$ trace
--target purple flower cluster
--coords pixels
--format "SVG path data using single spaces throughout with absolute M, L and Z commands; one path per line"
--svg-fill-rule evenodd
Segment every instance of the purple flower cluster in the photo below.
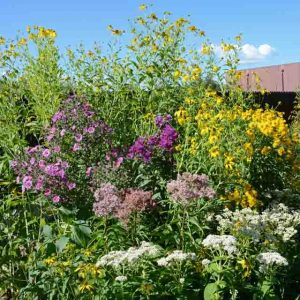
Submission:
M 137 158 L 142 160 L 146 163 L 152 159 L 155 150 L 161 150 L 169 152 L 173 152 L 173 147 L 178 137 L 178 132 L 168 123 L 172 120 L 170 115 L 163 116 L 159 115 L 155 119 L 155 124 L 158 128 L 158 132 L 152 136 L 146 137 L 139 137 L 129 149 L 127 157 L 131 159 Z
M 79 98 L 75 96 L 70 96 L 61 105 L 62 109 L 56 113 L 52 118 L 52 127 L 47 131 L 46 139 L 51 145 L 58 144 L 55 149 L 58 153 L 63 150 L 70 150 L 74 152 L 82 151 L 83 152 L 90 148 L 91 141 L 100 138 L 104 139 L 107 144 L 110 144 L 110 140 L 106 138 L 113 130 L 101 120 L 96 119 L 96 114 L 88 103 L 84 102 Z M 67 140 L 67 143 L 62 142 Z
M 56 193 L 62 189 L 72 190 L 76 188 L 76 184 L 68 179 L 66 172 L 69 167 L 68 162 L 61 159 L 54 154 L 53 155 L 49 149 L 39 146 L 26 149 L 25 153 L 25 157 L 23 161 L 12 161 L 11 165 L 17 175 L 18 173 L 17 182 L 22 182 L 22 192 L 29 190 L 44 193 L 45 196 L 52 199 L 56 203 L 62 200 L 61 196 Z
M 167 185 L 167 190 L 171 197 L 173 201 L 181 203 L 185 205 L 192 201 L 200 198 L 213 199 L 216 194 L 214 190 L 209 186 L 209 179 L 207 175 L 203 174 L 202 175 L 187 173 L 188 172 L 181 174 L 183 175 L 178 174 L 177 179 L 170 181 Z
M 154 207 L 155 203 L 152 198 L 152 193 L 147 191 L 131 189 L 125 190 L 124 192 L 120 192 L 115 186 L 110 183 L 106 183 L 101 185 L 101 187 L 95 191 L 94 195 L 95 201 L 93 207 L 93 209 L 96 215 L 101 217 L 105 216 L 112 215 L 120 220 L 125 224 L 127 224 L 129 220 L 130 216 L 133 212 L 140 212 L 144 211 L 148 208 Z
M 104 154 L 111 146 L 110 135 L 112 131 L 103 121 L 96 118 L 96 113 L 92 110 L 91 106 L 82 99 L 75 96 L 71 96 L 61 103 L 61 110 L 54 114 L 51 120 L 51 126 L 46 129 L 42 138 L 46 143 L 48 147 L 38 146 L 26 149 L 23 156 L 12 162 L 11 165 L 17 175 L 17 181 L 22 183 L 22 191 L 31 190 L 42 193 L 56 203 L 69 199 L 68 194 L 80 185 L 82 179 L 75 170 L 78 166 L 78 159 L 81 157 L 85 164 L 87 178 L 91 175 L 92 169 L 91 165 L 99 160 L 101 153 L 101 146 Z M 88 189 L 87 185 L 83 188 Z

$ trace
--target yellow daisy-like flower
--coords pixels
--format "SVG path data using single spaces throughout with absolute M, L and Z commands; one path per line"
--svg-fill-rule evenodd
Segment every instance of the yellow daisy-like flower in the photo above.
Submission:
M 46 259 L 45 258 L 44 263 L 50 266 L 55 264 L 56 262 L 56 258 L 54 257 L 50 257 Z
M 180 152 L 182 150 L 182 146 L 183 145 L 179 144 L 175 146 L 175 151 Z
M 261 150 L 261 154 L 264 155 L 268 155 L 272 150 L 273 149 L 269 146 L 264 146 Z
M 217 66 L 213 66 L 212 69 L 213 72 L 217 73 L 220 69 L 221 68 Z
M 145 4 L 142 4 L 139 6 L 139 10 L 143 11 L 147 9 L 147 6 Z
M 79 288 L 79 292 L 82 293 L 86 291 L 91 291 L 93 288 L 93 286 L 87 282 L 82 282 L 84 283 L 80 284 Z
M 254 153 L 253 147 L 251 143 L 245 143 L 244 146 L 244 148 L 246 152 L 248 155 L 248 156 L 252 157 L 253 155 L 253 151 Z
M 238 262 L 241 266 L 244 272 L 243 277 L 249 277 L 251 273 L 251 268 L 250 263 L 245 259 L 241 259 L 243 260 L 239 260 Z
M 277 149 L 277 152 L 279 156 L 281 156 L 285 154 L 285 150 L 284 147 L 281 147 Z
M 4 45 L 6 41 L 4 37 L 0 37 L 0 45 Z
M 190 80 L 190 76 L 186 74 L 186 76 L 185 74 L 182 78 L 182 80 L 185 82 Z
M 216 157 L 220 156 L 220 151 L 218 147 L 216 146 L 212 147 L 209 151 L 209 155 L 213 158 L 217 158 Z
M 197 27 L 193 25 L 191 26 L 189 26 L 188 29 L 189 31 L 193 32 L 197 31 Z
M 225 155 L 225 160 L 224 165 L 226 169 L 231 170 L 233 169 L 234 163 L 234 157 L 230 155 Z
M 181 71 L 180 70 L 176 70 L 173 75 L 175 79 L 181 78 L 180 77 L 181 75 Z
M 201 50 L 202 55 L 209 55 L 211 52 L 211 47 L 210 47 L 207 45 L 203 45 L 203 46 Z

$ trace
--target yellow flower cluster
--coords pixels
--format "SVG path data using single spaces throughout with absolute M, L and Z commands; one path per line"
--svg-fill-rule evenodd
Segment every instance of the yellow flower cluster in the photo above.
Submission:
M 243 113 L 242 116 L 245 120 L 249 121 L 248 129 L 252 132 L 257 131 L 269 138 L 272 142 L 272 147 L 269 146 L 264 146 L 261 150 L 262 155 L 268 155 L 272 150 L 272 148 L 276 151 L 279 156 L 287 155 L 289 158 L 292 154 L 291 148 L 295 142 L 298 142 L 298 138 L 295 134 L 294 138 L 290 136 L 290 132 L 287 124 L 283 117 L 283 113 L 270 110 L 255 109 L 257 110 L 249 110 Z
M 41 39 L 45 38 L 53 40 L 56 38 L 57 34 L 55 30 L 34 25 L 32 28 L 29 26 L 27 26 L 28 40 L 34 40 Z M 25 44 L 25 40 L 27 42 L 24 38 L 22 42 L 23 43 Z
M 235 188 L 234 191 L 228 194 L 227 198 L 237 204 L 241 205 L 243 207 L 249 207 L 251 208 L 257 206 L 259 203 L 257 198 L 258 194 L 256 190 L 249 184 L 245 183 L 242 190 Z
M 296 134 L 292 134 L 284 118 L 282 113 L 269 109 L 254 108 L 250 109 L 245 108 L 241 105 L 233 103 L 225 103 L 229 101 L 213 90 L 206 90 L 197 97 L 192 93 L 188 93 L 187 97 L 183 99 L 183 105 L 175 113 L 176 120 L 180 126 L 187 130 L 189 138 L 185 139 L 185 144 L 178 147 L 177 151 L 182 151 L 184 155 L 190 155 L 191 165 L 193 167 L 197 165 L 196 160 L 200 165 L 204 160 L 207 165 L 214 166 L 214 170 L 223 177 L 221 180 L 230 182 L 230 188 L 225 188 L 226 198 L 243 207 L 254 207 L 260 204 L 258 192 L 249 183 L 251 162 L 252 164 L 255 155 L 260 155 L 267 158 L 269 157 L 283 163 L 288 160 L 291 165 L 295 155 L 295 148 L 297 143 L 299 143 L 299 136 Z M 232 184 L 237 186 L 232 191 Z
M 188 120 L 189 122 L 189 118 L 188 113 L 183 107 L 180 107 L 178 111 L 175 112 L 175 117 L 177 121 L 179 124 L 180 125 L 184 125 Z

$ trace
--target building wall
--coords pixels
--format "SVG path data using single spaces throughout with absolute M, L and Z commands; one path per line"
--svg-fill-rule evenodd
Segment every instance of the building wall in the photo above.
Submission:
M 263 88 L 271 92 L 295 92 L 300 90 L 300 63 L 294 63 L 290 64 L 278 65 L 273 66 L 242 70 L 241 71 L 242 74 L 240 82 L 241 87 L 246 91 L 259 91 L 258 84 Z M 259 78 L 259 80 L 256 79 Z

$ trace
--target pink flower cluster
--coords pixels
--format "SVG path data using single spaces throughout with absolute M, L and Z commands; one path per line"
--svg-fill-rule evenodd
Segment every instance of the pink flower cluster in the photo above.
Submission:
M 152 194 L 153 193 L 137 189 L 129 189 L 122 192 L 118 191 L 116 187 L 110 183 L 102 184 L 100 188 L 96 190 L 94 194 L 95 200 L 93 207 L 94 212 L 98 216 L 104 216 L 113 215 L 124 223 L 127 224 L 129 220 L 132 213 L 145 211 L 147 209 L 155 206 L 155 203 L 152 198 Z
M 56 203 L 65 200 L 69 200 L 70 192 L 75 189 L 81 184 L 83 189 L 89 192 L 87 184 L 83 183 L 84 179 L 80 168 L 85 168 L 85 178 L 90 177 L 92 170 L 92 165 L 100 160 L 111 147 L 111 143 L 109 136 L 112 130 L 101 120 L 97 119 L 96 113 L 92 109 L 90 105 L 81 98 L 75 96 L 71 96 L 61 103 L 61 110 L 54 114 L 51 121 L 51 126 L 45 130 L 44 135 L 40 138 L 47 143 L 47 147 L 39 146 L 28 148 L 23 155 L 10 164 L 18 176 L 17 181 L 22 183 L 22 191 L 32 190 L 37 192 L 42 193 Z M 81 160 L 81 166 L 77 163 Z
M 209 186 L 209 180 L 208 176 L 204 174 L 200 175 L 196 174 L 192 174 L 187 172 L 182 174 L 183 175 L 178 174 L 177 179 L 170 181 L 167 185 L 167 190 L 170 195 L 172 200 L 176 202 L 181 203 L 185 205 L 192 201 L 200 198 L 213 199 L 216 194 L 214 190 Z
M 38 146 L 28 148 L 25 152 L 25 156 L 24 160 L 16 160 L 11 162 L 11 166 L 18 175 L 17 182 L 22 183 L 22 193 L 28 190 L 32 190 L 38 192 L 43 192 L 45 196 L 52 199 L 56 203 L 62 201 L 61 196 L 57 194 L 58 191 L 64 188 L 68 190 L 72 190 L 76 188 L 76 183 L 69 181 L 66 172 L 69 167 L 68 162 L 61 159 L 54 153 L 52 153 L 49 149 Z
M 110 144 L 110 140 L 106 138 L 113 130 L 104 122 L 96 118 L 97 116 L 90 105 L 90 104 L 75 96 L 71 96 L 61 103 L 62 109 L 56 113 L 52 118 L 52 126 L 47 133 L 46 139 L 50 144 L 55 145 L 53 144 L 59 145 L 57 152 L 64 150 L 64 151 L 68 150 L 74 152 L 80 151 L 84 152 L 89 150 L 92 143 L 99 139 L 104 139 L 104 143 Z

